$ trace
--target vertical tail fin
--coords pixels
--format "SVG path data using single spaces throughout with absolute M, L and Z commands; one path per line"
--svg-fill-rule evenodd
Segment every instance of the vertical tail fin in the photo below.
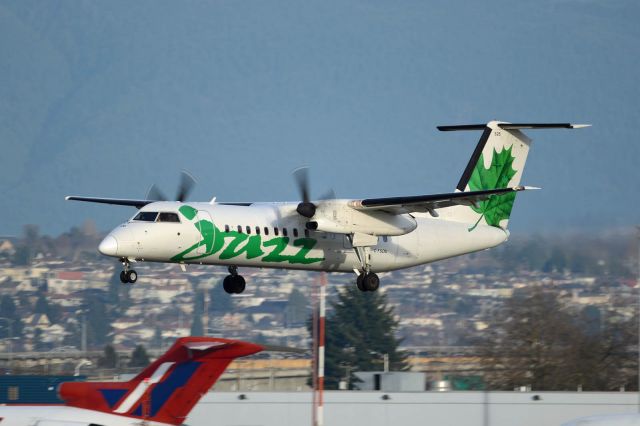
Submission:
M 61 384 L 59 391 L 61 398 L 70 406 L 89 409 L 151 421 L 178 425 L 182 424 L 193 407 L 199 400 L 213 385 L 231 362 L 236 358 L 253 354 L 264 350 L 262 346 L 241 341 L 203 337 L 188 337 L 178 339 L 169 350 L 129 382 L 69 382 Z
M 456 189 L 463 192 L 505 188 L 519 186 L 531 144 L 531 139 L 519 130 L 526 129 L 577 128 L 588 126 L 565 123 L 510 123 L 493 121 L 483 125 L 439 126 L 440 131 L 483 130 L 482 135 L 465 170 L 460 179 Z M 506 229 L 517 193 L 513 192 L 502 195 L 495 195 L 490 199 L 469 207 L 463 206 L 452 207 L 446 217 L 472 224 L 471 231 L 483 220 L 489 225 Z

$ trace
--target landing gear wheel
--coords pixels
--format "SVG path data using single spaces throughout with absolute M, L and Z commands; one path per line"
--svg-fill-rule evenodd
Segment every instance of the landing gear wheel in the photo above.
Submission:
M 363 276 L 362 283 L 362 284 L 365 289 L 365 291 L 372 291 L 370 292 L 376 291 L 379 287 L 380 281 L 378 276 L 374 273 L 371 272 Z
M 245 290 L 246 286 L 246 282 L 244 278 L 240 275 L 238 275 L 234 277 L 235 284 L 234 282 L 234 289 L 236 294 L 240 294 L 241 293 Z
M 360 291 L 364 292 L 367 291 L 364 286 L 363 283 L 364 274 L 359 274 L 357 277 L 356 281 L 357 287 Z
M 238 275 L 228 275 L 223 282 L 223 289 L 229 294 L 240 294 L 245 290 L 246 286 L 246 281 L 242 276 Z
M 120 281 L 124 284 L 128 283 L 128 280 L 127 275 L 125 271 L 121 271 L 120 276 Z
M 128 282 L 132 284 L 136 282 L 138 278 L 137 272 L 135 270 L 131 270 L 126 273 L 127 279 Z

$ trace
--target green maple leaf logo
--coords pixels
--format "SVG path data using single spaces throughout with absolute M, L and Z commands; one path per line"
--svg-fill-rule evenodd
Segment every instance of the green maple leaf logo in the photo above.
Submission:
M 516 173 L 512 166 L 515 158 L 512 154 L 512 147 L 504 148 L 499 154 L 494 147 L 491 162 L 489 169 L 484 167 L 484 158 L 482 153 L 468 183 L 471 191 L 487 190 L 491 189 L 506 188 L 512 178 Z M 469 231 L 475 229 L 479 222 L 484 217 L 488 225 L 498 227 L 501 220 L 509 218 L 515 198 L 515 192 L 505 194 L 495 195 L 486 200 L 476 203 L 476 205 L 471 207 L 474 211 L 481 214 L 479 219 Z

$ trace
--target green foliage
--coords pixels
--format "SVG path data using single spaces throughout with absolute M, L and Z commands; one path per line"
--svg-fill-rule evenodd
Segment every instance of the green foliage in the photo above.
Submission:
M 118 363 L 118 356 L 113 346 L 109 344 L 104 347 L 104 354 L 98 360 L 98 367 L 103 368 L 108 368 L 112 369 L 117 367 Z
M 131 359 L 129 363 L 129 367 L 146 367 L 150 362 L 149 357 L 143 345 L 137 345 L 133 351 L 131 357 Z
M 212 287 L 209 291 L 209 312 L 216 316 L 222 316 L 228 313 L 233 313 L 235 309 L 234 301 L 232 297 L 224 291 L 222 281 Z
M 469 181 L 469 186 L 472 191 L 476 191 L 502 188 L 506 188 L 513 177 L 516 173 L 512 166 L 514 158 L 511 153 L 512 151 L 512 147 L 505 148 L 498 154 L 494 147 L 490 168 L 485 168 L 483 154 L 481 154 L 477 164 L 473 171 Z M 510 215 L 515 197 L 515 192 L 499 195 L 495 195 L 484 201 L 480 202 L 471 208 L 482 216 L 470 230 L 474 229 L 483 217 L 489 225 L 498 227 L 503 219 L 508 219 Z
M 190 334 L 192 336 L 203 336 L 205 331 L 203 323 L 202 318 L 204 314 L 204 292 L 200 291 L 197 291 L 194 298 L 194 302 L 192 322 Z
M 87 300 L 86 306 L 87 336 L 88 347 L 93 347 L 105 345 L 111 341 L 111 337 L 110 334 L 112 330 L 110 318 L 107 313 L 106 307 L 102 300 L 96 297 L 92 297 Z
M 46 315 L 50 322 L 55 323 L 59 322 L 62 315 L 62 311 L 59 305 L 49 303 L 49 300 L 45 293 L 40 293 L 37 300 L 34 308 L 34 312 Z
M 484 347 L 483 362 L 488 370 L 487 381 L 492 389 L 510 390 L 518 386 L 530 385 L 532 389 L 541 391 L 574 390 L 579 386 L 589 391 L 610 391 L 625 386 L 629 389 L 636 385 L 637 360 L 635 355 L 628 350 L 629 342 L 637 342 L 637 319 L 613 320 L 603 323 L 601 315 L 591 307 L 580 312 L 571 311 L 561 303 L 555 294 L 537 287 L 518 292 L 506 302 L 501 314 L 497 316 L 489 329 Z
M 337 300 L 331 303 L 332 311 L 326 320 L 325 382 L 327 389 L 337 389 L 339 382 L 348 375 L 350 386 L 354 384 L 353 371 L 382 371 L 384 354 L 388 354 L 391 370 L 399 371 L 407 369 L 406 354 L 398 349 L 400 342 L 395 336 L 398 324 L 394 317 L 393 308 L 387 305 L 386 297 L 379 292 L 362 293 L 354 286 L 349 286 L 340 292 Z
M 0 338 L 17 337 L 22 337 L 23 333 L 23 323 L 15 304 L 14 298 L 8 295 L 3 295 L 0 299 L 0 317 L 7 318 L 0 320 Z
M 287 326 L 304 325 L 305 320 L 309 315 L 309 307 L 307 298 L 297 289 L 295 287 L 290 294 L 288 300 L 285 310 L 286 322 Z

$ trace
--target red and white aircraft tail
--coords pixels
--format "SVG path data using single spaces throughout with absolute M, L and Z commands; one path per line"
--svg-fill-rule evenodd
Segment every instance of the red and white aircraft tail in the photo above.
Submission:
M 60 385 L 59 395 L 65 402 L 65 406 L 15 406 L 0 407 L 0 416 L 5 424 L 20 425 L 70 421 L 74 424 L 128 425 L 141 420 L 153 423 L 179 425 L 183 423 L 191 410 L 198 401 L 213 385 L 231 362 L 236 358 L 250 355 L 265 350 L 262 346 L 242 341 L 204 337 L 187 337 L 178 339 L 168 351 L 129 382 L 68 382 Z

